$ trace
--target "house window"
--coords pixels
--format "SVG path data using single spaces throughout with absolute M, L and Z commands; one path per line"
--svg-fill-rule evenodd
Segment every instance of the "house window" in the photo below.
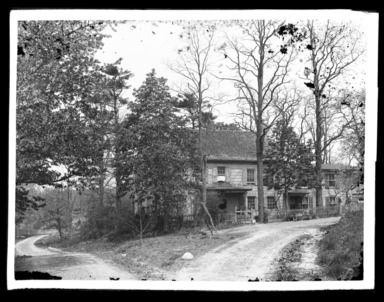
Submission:
M 253 169 L 247 169 L 247 183 L 255 184 L 253 183 L 255 183 L 255 170 Z
M 335 179 L 335 174 L 334 174 L 329 173 L 325 174 L 325 184 L 326 188 L 334 188 L 336 184 Z
M 304 209 L 308 209 L 309 202 L 309 198 L 307 197 L 303 197 L 302 202 L 302 208 Z
M 221 166 L 217 168 L 218 172 L 218 176 L 225 176 L 225 167 Z
M 248 196 L 248 209 L 250 210 L 254 210 L 255 208 L 255 197 L 253 196 Z
M 276 206 L 275 201 L 275 197 L 273 196 L 267 196 L 267 205 L 268 209 L 274 209 Z

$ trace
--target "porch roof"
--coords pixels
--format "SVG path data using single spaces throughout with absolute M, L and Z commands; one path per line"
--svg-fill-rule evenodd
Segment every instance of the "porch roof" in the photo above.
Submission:
M 222 186 L 220 187 L 207 187 L 207 190 L 214 191 L 224 191 L 232 193 L 244 193 L 253 189 L 251 188 L 244 188 L 228 187 Z
M 288 190 L 288 194 L 291 195 L 303 195 L 310 194 L 311 192 L 310 190 L 306 189 L 295 189 L 297 190 L 289 191 Z

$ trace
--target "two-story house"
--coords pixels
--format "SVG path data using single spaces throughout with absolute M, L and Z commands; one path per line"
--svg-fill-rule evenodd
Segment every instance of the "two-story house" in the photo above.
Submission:
M 235 209 L 245 209 L 250 210 L 254 208 L 257 212 L 258 206 L 257 178 L 256 159 L 256 147 L 255 136 L 248 132 L 243 131 L 222 130 L 209 132 L 209 139 L 205 140 L 205 146 L 207 154 L 207 190 L 220 192 L 222 199 L 221 209 L 225 209 L 230 213 L 234 213 Z M 264 193 L 265 207 L 271 211 L 277 208 L 281 210 L 308 209 L 316 210 L 316 197 L 315 190 L 307 187 L 297 187 L 288 192 L 288 204 L 284 205 L 282 196 L 280 196 L 273 190 L 269 190 L 264 186 Z M 329 165 L 323 165 L 323 203 L 319 206 L 326 207 L 330 207 L 337 206 L 339 201 L 344 202 L 346 201 L 345 193 L 340 186 L 340 181 L 337 180 L 341 165 Z

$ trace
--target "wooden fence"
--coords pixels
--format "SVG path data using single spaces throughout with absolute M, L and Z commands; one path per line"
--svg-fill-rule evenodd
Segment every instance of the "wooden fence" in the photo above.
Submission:
M 318 218 L 335 217 L 340 216 L 346 212 L 361 211 L 364 207 L 364 203 L 350 203 L 352 204 L 342 206 L 338 205 L 325 207 L 319 207 L 312 209 L 301 209 L 289 210 L 269 209 L 265 211 L 266 221 L 268 222 L 287 221 L 306 220 Z M 254 209 L 250 210 L 240 210 L 236 208 L 233 212 L 221 211 L 212 216 L 215 224 L 222 223 L 245 224 L 250 223 L 254 218 L 258 223 L 258 211 Z M 184 215 L 183 220 L 183 226 L 192 226 L 194 219 L 193 215 Z
M 250 223 L 253 221 L 251 220 L 257 219 L 258 215 L 258 211 L 254 209 L 244 210 L 238 210 L 236 207 L 235 210 L 235 214 L 233 218 L 233 222 L 238 223 Z
M 341 210 L 339 206 L 332 207 L 319 207 L 315 209 L 306 209 L 284 210 L 275 209 L 271 210 L 266 210 L 264 214 L 266 222 L 284 221 L 301 220 L 305 220 L 317 218 L 334 217 L 341 215 Z M 237 223 L 250 223 L 256 216 L 256 221 L 258 221 L 258 210 L 235 210 L 234 221 Z

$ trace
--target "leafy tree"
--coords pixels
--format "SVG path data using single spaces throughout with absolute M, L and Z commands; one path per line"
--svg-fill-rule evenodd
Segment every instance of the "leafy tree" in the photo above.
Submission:
M 66 232 L 71 233 L 72 225 L 72 214 L 74 202 L 74 198 L 72 197 L 73 189 L 69 187 L 61 189 L 56 188 L 46 189 L 42 194 L 46 201 L 46 205 L 42 208 L 41 221 L 44 224 L 45 228 L 53 228 L 57 230 L 59 234 L 61 240 L 63 240 Z
M 101 74 L 102 78 L 98 92 L 89 102 L 88 118 L 92 121 L 92 126 L 94 129 L 94 133 L 98 136 L 98 140 L 95 141 L 101 155 L 97 164 L 99 171 L 98 177 L 94 178 L 97 182 L 96 186 L 98 190 L 99 200 L 101 206 L 104 202 L 104 195 L 105 187 L 112 182 L 115 190 L 115 204 L 118 209 L 121 205 L 121 199 L 126 193 L 121 184 L 121 174 L 119 166 L 119 151 L 117 150 L 118 138 L 120 132 L 122 117 L 122 109 L 125 109 L 128 101 L 123 95 L 126 89 L 131 87 L 126 83 L 133 75 L 130 71 L 120 68 L 121 58 L 112 64 L 105 64 L 101 69 Z
M 152 70 L 140 88 L 134 90 L 135 101 L 130 106 L 130 112 L 127 116 L 120 134 L 121 166 L 124 184 L 131 188 L 130 195 L 140 213 L 144 207 L 147 214 L 154 215 L 165 219 L 165 230 L 168 216 L 182 212 L 186 199 L 188 191 L 194 189 L 191 177 L 197 169 L 196 158 L 196 139 L 193 133 L 185 126 L 186 120 L 177 115 L 177 109 L 173 106 L 175 99 L 171 95 L 165 79 L 156 77 L 155 70 Z
M 313 183 L 315 174 L 314 168 L 311 163 L 313 156 L 312 152 L 313 146 L 311 140 L 305 144 L 301 143 L 293 128 L 289 126 L 286 120 L 280 119 L 276 124 L 268 141 L 268 147 L 265 156 L 265 184 L 269 189 L 273 189 L 283 195 L 283 203 L 285 208 L 288 209 L 288 191 L 297 186 L 303 185 L 311 187 Z
M 197 129 L 199 121 L 199 108 L 198 101 L 193 93 L 184 93 L 182 99 L 175 99 L 175 106 L 186 111 L 187 115 L 187 119 L 191 125 L 192 129 Z M 213 122 L 217 117 L 213 115 L 210 111 L 211 106 L 208 102 L 204 101 L 202 105 L 202 110 L 204 110 L 202 113 L 202 124 L 204 128 L 207 128 L 209 124 Z
M 102 45 L 102 40 L 105 35 L 100 33 L 108 23 L 99 21 L 22 21 L 18 25 L 17 91 L 16 98 L 17 103 L 16 112 L 16 210 L 22 212 L 26 205 L 33 205 L 33 198 L 26 199 L 26 185 L 32 183 L 53 185 L 80 175 L 92 173 L 89 162 L 92 161 L 93 153 L 87 130 L 81 115 L 81 110 L 85 100 L 95 89 L 96 79 L 97 62 L 92 58 L 94 54 Z M 54 168 L 64 164 L 71 167 L 69 171 L 60 172 Z
M 23 222 L 26 217 L 31 211 L 35 211 L 44 206 L 45 206 L 45 203 L 43 203 L 44 199 L 40 196 L 32 195 L 30 193 L 30 188 L 29 188 L 25 186 L 17 186 L 16 189 L 16 224 L 19 224 Z
M 240 127 L 235 123 L 230 123 L 216 122 L 215 124 L 214 122 L 213 128 L 216 130 L 229 130 L 236 131 L 240 130 Z
M 102 40 L 105 36 L 101 31 L 114 22 L 94 21 L 21 21 L 18 25 L 17 91 L 16 126 L 16 205 L 17 211 L 22 211 L 26 204 L 33 205 L 33 200 L 25 198 L 25 186 L 30 183 L 35 183 L 43 185 L 54 185 L 66 180 L 83 186 L 78 177 L 95 173 L 95 165 L 99 156 L 92 147 L 93 143 L 92 129 L 85 120 L 84 114 L 88 109 L 88 100 L 98 91 L 100 76 L 98 62 L 92 58 L 96 51 L 102 47 Z

